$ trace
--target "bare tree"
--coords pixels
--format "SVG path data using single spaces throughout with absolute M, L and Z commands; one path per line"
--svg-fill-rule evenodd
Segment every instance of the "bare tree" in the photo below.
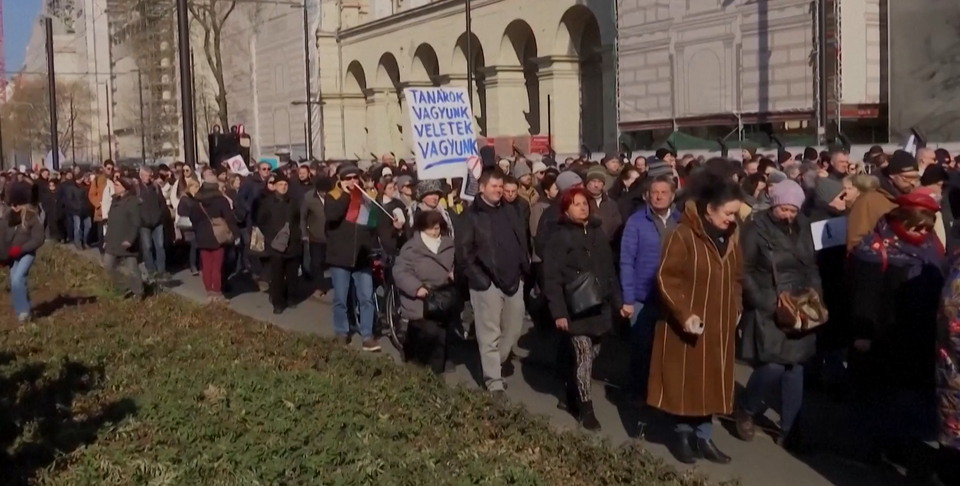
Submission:
M 237 6 L 237 0 L 194 0 L 188 5 L 192 16 L 203 29 L 203 47 L 204 55 L 210 68 L 216 84 L 215 100 L 217 105 L 219 121 L 222 127 L 229 127 L 229 115 L 226 84 L 224 76 L 223 56 L 221 51 L 224 25 Z
M 44 152 L 49 149 L 50 134 L 49 103 L 46 79 L 36 78 L 19 82 L 10 100 L 2 106 L 0 113 L 3 119 L 5 143 L 11 143 L 14 149 L 35 152 Z M 57 80 L 57 99 L 56 97 L 59 150 L 72 153 L 72 148 L 84 149 L 95 144 L 92 134 L 92 123 L 94 94 L 90 92 L 89 86 L 81 81 L 66 81 Z

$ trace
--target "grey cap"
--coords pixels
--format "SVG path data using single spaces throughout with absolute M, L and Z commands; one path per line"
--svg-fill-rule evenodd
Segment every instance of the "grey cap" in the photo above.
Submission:
M 825 205 L 830 203 L 844 191 L 843 183 L 832 178 L 827 177 L 817 179 L 814 191 L 814 196 L 818 202 Z
M 778 170 L 772 170 L 767 176 L 767 180 L 769 184 L 776 184 L 788 180 L 788 178 L 785 173 Z
M 667 163 L 658 159 L 652 159 L 647 161 L 646 168 L 646 177 L 650 179 L 666 175 L 673 176 L 673 168 Z
M 408 175 L 402 175 L 397 177 L 395 181 L 398 189 L 413 183 L 413 178 Z
M 582 179 L 575 173 L 571 171 L 565 171 L 560 174 L 557 178 L 555 184 L 557 188 L 561 192 L 571 187 L 577 186 L 583 183 Z
M 526 162 L 520 161 L 514 165 L 512 169 L 511 174 L 514 178 L 519 179 L 526 175 L 530 175 L 532 172 L 530 168 Z

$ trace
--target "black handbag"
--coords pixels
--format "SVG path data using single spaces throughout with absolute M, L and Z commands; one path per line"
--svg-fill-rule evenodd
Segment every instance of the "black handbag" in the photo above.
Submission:
M 604 301 L 600 284 L 598 278 L 590 271 L 579 273 L 573 280 L 565 285 L 563 289 L 564 295 L 568 310 L 573 317 L 581 315 L 593 310 L 602 305 Z
M 460 303 L 459 293 L 456 287 L 453 283 L 448 283 L 433 289 L 428 289 L 428 293 L 423 302 L 423 314 L 424 318 L 442 324 L 446 324 L 458 307 Z

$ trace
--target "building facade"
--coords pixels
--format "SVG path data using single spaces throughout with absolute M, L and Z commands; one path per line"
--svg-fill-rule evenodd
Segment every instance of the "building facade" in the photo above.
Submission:
M 883 48 L 881 0 L 773 0 L 763 1 L 727 0 L 618 0 L 618 24 L 619 126 L 623 132 L 682 129 L 686 127 L 772 124 L 782 129 L 792 129 L 816 133 L 817 126 L 833 126 L 834 131 L 845 122 L 879 118 L 885 94 L 885 74 L 881 72 Z
M 464 0 L 362 0 L 354 2 L 323 0 L 321 26 L 318 36 L 320 91 L 323 146 L 328 158 L 360 159 L 391 153 L 403 158 L 412 157 L 412 141 L 403 130 L 408 117 L 402 91 L 408 87 L 439 86 L 468 87 L 468 65 L 474 66 L 473 111 L 482 143 L 494 145 L 499 153 L 510 155 L 515 148 L 523 152 L 554 150 L 560 155 L 617 150 L 614 5 L 612 0 L 472 0 L 472 34 L 467 37 Z

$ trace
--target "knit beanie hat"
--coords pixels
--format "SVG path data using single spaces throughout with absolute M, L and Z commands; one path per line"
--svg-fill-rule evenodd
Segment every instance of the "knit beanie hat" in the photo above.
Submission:
M 521 162 L 516 163 L 512 169 L 512 173 L 511 174 L 514 178 L 519 179 L 524 176 L 532 173 L 530 168 L 526 162 L 519 161 Z
M 826 177 L 824 178 L 818 178 L 814 190 L 814 196 L 817 201 L 822 204 L 825 205 L 829 204 L 844 191 L 843 183 L 832 178 Z
M 785 180 L 772 186 L 769 191 L 771 204 L 771 207 L 783 205 L 789 205 L 797 208 L 801 208 L 805 200 L 805 195 L 801 187 L 795 182 L 791 180 Z
M 596 165 L 588 169 L 585 179 L 585 183 L 588 183 L 593 180 L 606 181 L 606 172 L 605 168 L 601 165 Z
M 567 171 L 560 173 L 556 180 L 555 184 L 558 190 L 562 192 L 571 187 L 579 185 L 583 183 L 582 179 L 575 173 L 571 171 Z
M 778 184 L 789 179 L 785 173 L 778 170 L 771 170 L 767 176 L 767 181 L 771 184 Z
M 646 177 L 652 179 L 664 175 L 673 175 L 673 168 L 667 163 L 658 159 L 652 159 L 647 162 L 646 169 Z
M 443 186 L 442 181 L 438 179 L 425 179 L 418 182 L 416 188 L 416 199 L 419 201 L 429 194 L 437 194 L 442 197 L 445 193 Z
M 12 185 L 10 189 L 9 202 L 11 206 L 20 206 L 29 204 L 31 201 L 31 185 L 20 182 L 17 182 Z

